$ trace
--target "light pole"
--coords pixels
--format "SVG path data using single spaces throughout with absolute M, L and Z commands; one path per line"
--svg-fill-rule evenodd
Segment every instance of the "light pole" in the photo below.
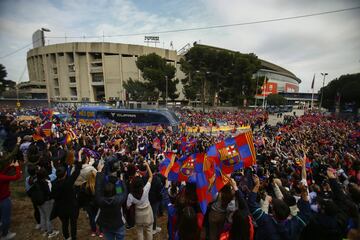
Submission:
M 45 47 L 45 36 L 44 32 L 51 32 L 51 30 L 47 28 L 43 28 L 39 29 L 43 32 L 42 36 L 44 45 Z
M 321 73 L 321 74 L 323 77 L 323 85 L 321 93 L 320 107 L 319 105 L 320 111 L 321 111 L 323 99 L 323 95 L 325 82 L 325 77 L 329 74 L 327 73 Z
M 49 109 L 51 107 L 50 94 L 50 88 L 49 84 L 50 84 L 49 78 L 49 74 L 47 74 L 48 76 L 46 78 L 47 84 L 46 82 L 47 93 L 47 97 L 48 105 Z M 45 36 L 44 32 L 51 32 L 51 30 L 47 28 L 41 28 L 40 31 L 42 31 L 43 35 L 42 33 L 42 38 L 43 46 L 45 46 Z
M 167 108 L 168 98 L 168 76 L 165 76 L 166 84 L 166 93 L 165 100 L 166 106 Z
M 257 100 L 258 86 L 258 82 L 259 74 L 257 71 L 256 81 L 256 85 L 255 100 L 255 108 L 257 108 Z

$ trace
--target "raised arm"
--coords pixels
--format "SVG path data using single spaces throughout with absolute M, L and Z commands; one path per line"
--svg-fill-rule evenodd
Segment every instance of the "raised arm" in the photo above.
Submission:
M 269 217 L 260 207 L 258 203 L 256 201 L 257 194 L 259 190 L 260 184 L 260 182 L 258 176 L 254 175 L 253 177 L 254 185 L 253 190 L 249 193 L 248 200 L 248 204 L 250 211 L 258 225 L 259 226 L 265 225 L 267 220 Z
M 143 164 L 146 166 L 148 174 L 149 174 L 149 177 L 148 182 L 150 182 L 151 183 L 153 178 L 153 174 L 148 163 L 146 162 Z

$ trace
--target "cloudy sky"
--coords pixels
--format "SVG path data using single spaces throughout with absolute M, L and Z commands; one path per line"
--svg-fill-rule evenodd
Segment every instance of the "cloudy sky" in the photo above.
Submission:
M 65 42 L 65 34 L 68 41 L 102 41 L 102 37 L 90 38 L 85 36 L 120 35 L 197 27 L 238 23 L 294 16 L 342 9 L 360 6 L 360 0 L 306 0 L 300 1 L 278 0 L 251 1 L 237 0 L 139 0 L 135 1 L 123 0 L 0 0 L 0 63 L 6 66 L 8 73 L 8 79 L 28 81 L 27 69 L 22 79 L 21 77 L 26 65 L 26 51 L 31 48 L 31 37 L 33 32 L 42 27 L 50 28 L 51 32 L 46 33 L 47 39 L 46 44 Z M 322 84 L 320 72 L 329 72 L 328 81 L 338 77 L 343 74 L 360 72 L 360 9 L 355 10 L 300 19 L 251 25 L 205 30 L 160 34 L 160 47 L 170 48 L 171 40 L 175 49 L 179 49 L 188 43 L 198 42 L 223 48 L 227 48 L 245 53 L 253 52 L 260 58 L 277 64 L 291 71 L 304 82 L 300 85 L 300 91 L 309 92 L 314 72 L 317 75 L 315 89 L 318 90 Z M 138 44 L 145 44 L 143 35 L 128 37 L 105 37 L 105 41 Z M 25 48 L 10 56 L 5 56 L 21 48 Z M 86 38 L 69 38 L 82 36 Z

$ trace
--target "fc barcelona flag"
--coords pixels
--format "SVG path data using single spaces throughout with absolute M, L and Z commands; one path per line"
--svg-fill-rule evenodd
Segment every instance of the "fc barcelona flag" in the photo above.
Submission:
M 160 164 L 159 167 L 159 171 L 163 176 L 168 177 L 168 174 L 175 161 L 175 157 L 176 157 L 175 153 L 171 152 L 168 152 L 164 154 L 165 158 Z
M 228 182 L 230 178 L 223 174 L 219 167 L 215 166 L 214 161 L 210 160 L 205 153 L 202 163 L 198 161 L 195 167 L 196 172 L 196 176 L 197 194 L 201 210 L 205 215 L 208 204 L 214 200 L 215 200 L 217 194 Z
M 216 166 L 220 169 L 223 174 L 228 174 L 238 170 L 244 168 L 254 165 L 256 162 L 256 157 L 254 145 L 253 141 L 252 132 L 247 132 L 239 135 L 233 138 L 229 138 L 214 145 L 210 147 L 207 153 L 207 156 L 210 160 L 215 162 Z
M 176 161 L 173 165 L 169 172 L 168 176 L 168 180 L 170 181 L 174 181 L 183 182 L 181 181 L 190 182 L 195 182 L 196 180 L 196 173 L 195 169 L 197 165 L 202 164 L 202 163 L 204 159 L 204 155 L 203 153 L 199 153 L 197 154 L 193 154 L 189 156 L 185 156 Z

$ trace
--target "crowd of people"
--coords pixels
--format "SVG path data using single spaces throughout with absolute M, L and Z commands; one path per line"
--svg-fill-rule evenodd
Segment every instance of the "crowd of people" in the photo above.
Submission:
M 85 211 L 89 221 L 89 236 L 105 237 L 105 239 L 125 239 L 125 230 L 135 227 L 137 239 L 153 239 L 153 235 L 163 231 L 157 221 L 159 214 L 167 214 L 167 239 L 195 240 L 200 239 L 221 240 L 230 239 L 326 239 L 359 239 L 360 167 L 360 123 L 353 120 L 342 120 L 316 113 L 307 113 L 302 116 L 289 116 L 275 126 L 267 124 L 268 113 L 261 111 L 246 112 L 240 111 L 230 113 L 218 112 L 204 113 L 188 111 L 179 112 L 180 118 L 187 126 L 215 125 L 222 123 L 233 125 L 252 125 L 257 160 L 256 165 L 236 171 L 224 177 L 224 186 L 209 203 L 205 215 L 200 209 L 196 183 L 169 181 L 159 171 L 159 166 L 165 157 L 164 152 L 172 152 L 178 158 L 195 153 L 206 153 L 209 147 L 239 133 L 233 132 L 215 134 L 199 133 L 189 133 L 168 129 L 124 128 L 120 125 L 94 125 L 42 115 L 40 119 L 18 121 L 12 109 L 2 111 L 0 127 L 0 189 L 1 239 L 13 239 L 16 233 L 10 232 L 11 214 L 10 182 L 24 178 L 26 193 L 33 206 L 35 227 L 47 238 L 53 238 L 61 233 L 52 224 L 55 217 L 61 220 L 61 232 L 64 239 L 77 239 L 77 232 L 79 211 Z M 50 135 L 42 136 L 41 126 L 51 121 Z M 71 133 L 71 141 L 65 140 Z M 40 114 L 41 110 L 31 109 Z M 75 109 L 65 109 L 70 113 Z

